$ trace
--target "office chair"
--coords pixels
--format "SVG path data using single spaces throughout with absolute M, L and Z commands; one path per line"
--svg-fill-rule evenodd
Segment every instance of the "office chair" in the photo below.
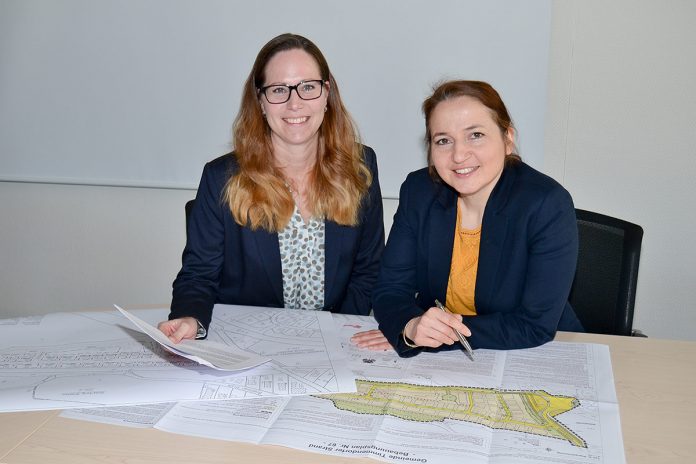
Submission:
M 626 221 L 586 210 L 576 209 L 579 238 L 579 252 L 576 273 L 569 297 L 569 301 L 587 332 L 604 334 L 645 336 L 639 331 L 634 331 L 632 325 L 643 230 L 640 226 Z
M 195 199 L 194 199 L 187 201 L 185 205 L 185 230 L 188 231 L 188 224 L 190 217 L 192 209 L 195 203 Z

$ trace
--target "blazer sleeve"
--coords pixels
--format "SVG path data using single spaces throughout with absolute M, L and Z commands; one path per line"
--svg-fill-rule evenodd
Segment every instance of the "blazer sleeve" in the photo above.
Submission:
M 381 257 L 384 249 L 384 229 L 383 206 L 377 166 L 376 155 L 372 148 L 364 146 L 364 160 L 372 175 L 372 181 L 368 191 L 368 195 L 364 198 L 361 209 L 359 242 L 357 251 L 355 255 L 349 280 L 344 297 L 338 312 L 350 314 L 368 315 L 372 308 L 372 291 L 376 281 Z
M 379 275 L 373 294 L 374 315 L 379 324 L 379 328 L 400 356 L 406 357 L 415 355 L 422 350 L 408 347 L 403 340 L 402 331 L 408 321 L 423 314 L 423 310 L 417 305 L 415 297 L 418 290 L 417 269 L 419 264 L 416 251 L 418 247 L 418 208 L 410 208 L 409 187 L 411 183 L 408 178 L 400 188 L 399 202 L 382 259 Z M 413 189 L 417 194 L 419 189 Z
M 205 166 L 196 196 L 196 200 L 187 224 L 187 241 L 182 257 L 182 267 L 173 284 L 173 295 L 169 320 L 188 316 L 196 318 L 204 327 L 208 327 L 211 321 L 213 307 L 216 301 L 223 262 L 224 238 L 225 234 L 221 198 L 222 189 L 225 183 L 224 170 L 220 162 L 210 162 Z
M 552 340 L 555 335 L 561 315 L 568 305 L 568 297 L 576 269 L 578 246 L 578 233 L 574 206 L 570 194 L 558 185 L 556 189 L 550 190 L 540 203 L 536 212 L 529 217 L 526 243 L 519 244 L 518 249 L 507 249 L 506 253 L 526 253 L 525 266 L 513 266 L 506 278 L 510 285 L 502 285 L 494 294 L 491 304 L 495 306 L 496 300 L 506 297 L 500 293 L 513 294 L 516 301 L 510 308 L 500 312 L 494 307 L 488 308 L 480 307 L 477 293 L 478 316 L 463 317 L 463 322 L 470 328 L 472 335 L 469 340 L 473 348 L 518 349 L 538 346 Z M 512 285 L 518 281 L 521 289 L 516 291 Z M 511 233 L 523 232 L 518 230 Z

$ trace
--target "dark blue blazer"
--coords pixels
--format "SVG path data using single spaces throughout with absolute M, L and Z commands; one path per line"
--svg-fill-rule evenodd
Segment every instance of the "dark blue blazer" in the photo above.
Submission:
M 174 282 L 170 319 L 188 316 L 196 317 L 207 329 L 211 319 L 213 305 L 217 303 L 272 307 L 283 307 L 283 284 L 278 235 L 261 229 L 254 231 L 235 222 L 228 207 L 221 199 L 225 183 L 239 168 L 233 152 L 206 163 L 187 227 L 187 241 L 182 258 L 182 267 Z M 352 227 L 326 220 L 325 237 L 325 311 L 367 315 L 371 309 L 371 291 L 376 280 L 380 259 L 384 246 L 383 208 L 375 153 L 370 147 L 364 147 L 364 160 L 373 177 L 368 196 L 364 197 L 359 216 L 359 225 Z
M 557 330 L 583 331 L 582 327 L 568 302 L 568 296 L 575 272 L 578 248 L 578 234 L 574 207 L 570 194 L 554 180 L 523 163 L 505 168 L 488 201 L 483 216 L 479 260 L 475 290 L 476 316 L 463 317 L 472 334 L 469 340 L 473 348 L 513 349 L 537 346 L 553 339 Z M 381 330 L 401 355 L 410 356 L 421 350 L 407 348 L 400 334 L 407 322 L 433 306 L 435 298 L 445 302 L 457 215 L 457 193 L 446 184 L 433 182 L 426 168 L 410 174 L 401 187 L 399 203 L 383 257 L 378 281 L 373 292 L 373 309 Z M 462 348 L 457 343 L 450 348 Z

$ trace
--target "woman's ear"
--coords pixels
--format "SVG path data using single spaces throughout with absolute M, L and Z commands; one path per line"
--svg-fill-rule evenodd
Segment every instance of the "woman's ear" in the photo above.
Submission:
M 504 138 L 505 136 L 505 155 L 509 155 L 513 153 L 515 145 L 515 132 L 514 128 L 510 127 L 505 131 Z

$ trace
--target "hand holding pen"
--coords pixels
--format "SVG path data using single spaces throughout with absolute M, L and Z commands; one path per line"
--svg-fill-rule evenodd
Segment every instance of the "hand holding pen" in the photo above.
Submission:
M 442 310 L 437 307 L 431 307 L 421 316 L 411 319 L 406 325 L 403 332 L 404 338 L 406 342 L 409 346 L 418 346 L 436 348 L 444 344 L 451 345 L 461 341 L 457 334 L 457 330 L 462 337 L 471 335 L 470 330 L 462 323 L 461 316 Z
M 466 350 L 469 355 L 473 361 L 473 351 L 470 345 L 466 339 L 458 329 L 454 328 L 454 330 L 460 342 Z M 435 298 L 435 303 L 438 308 L 442 311 L 446 313 L 450 313 L 450 311 Z

